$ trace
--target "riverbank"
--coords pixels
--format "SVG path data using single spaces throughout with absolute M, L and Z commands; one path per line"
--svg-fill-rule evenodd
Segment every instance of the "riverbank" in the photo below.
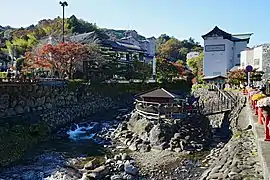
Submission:
M 231 113 L 227 114 L 214 115 L 200 119 L 194 116 L 187 117 L 175 121 L 158 122 L 151 125 L 152 122 L 142 118 L 137 118 L 134 113 L 130 114 L 123 113 L 117 119 L 117 114 L 108 112 L 93 116 L 88 119 L 81 119 L 82 123 L 70 125 L 58 131 L 52 141 L 42 143 L 34 149 L 25 154 L 27 158 L 19 164 L 9 168 L 0 169 L 0 179 L 11 180 L 15 179 L 36 180 L 46 179 L 47 180 L 57 180 L 61 179 L 70 180 L 87 180 L 91 177 L 96 177 L 96 179 L 135 179 L 141 177 L 145 179 L 161 180 L 166 179 L 170 180 L 177 179 L 181 180 L 218 179 L 247 178 L 261 178 L 260 166 L 257 161 L 256 150 L 253 143 L 251 130 L 241 131 L 237 127 L 241 118 L 238 114 L 241 112 L 242 105 L 235 107 Z M 230 134 L 223 134 L 223 140 L 220 136 L 215 139 L 215 132 L 211 135 L 211 129 L 220 127 L 221 126 L 228 132 L 232 131 L 234 135 L 230 139 Z M 230 127 L 220 125 L 224 118 L 229 122 Z M 136 130 L 137 134 L 128 132 L 128 126 L 132 131 Z M 161 144 L 165 140 L 167 147 Z M 200 141 L 207 137 L 208 141 Z M 114 139 L 116 134 L 118 134 L 118 138 Z M 146 141 L 148 136 L 151 141 Z M 167 131 L 174 132 L 168 134 Z M 132 123 L 127 122 L 131 119 Z M 193 147 L 193 144 L 198 145 Z M 199 145 L 201 142 L 203 146 Z

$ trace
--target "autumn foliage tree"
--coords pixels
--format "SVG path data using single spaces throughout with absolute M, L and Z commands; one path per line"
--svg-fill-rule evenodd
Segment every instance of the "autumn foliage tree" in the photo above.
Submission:
M 236 70 L 229 72 L 227 77 L 228 79 L 228 83 L 236 85 L 240 85 L 240 84 L 245 82 L 247 79 L 247 74 L 244 69 L 239 69 L 237 70 Z
M 240 85 L 242 83 L 246 82 L 248 77 L 247 76 L 247 71 L 246 73 L 245 69 L 237 69 L 239 70 L 235 70 L 228 73 L 228 82 L 235 85 Z M 254 69 L 251 73 L 250 77 L 251 81 L 261 81 L 262 79 L 262 77 L 264 73 L 265 72 L 259 71 L 256 69 Z
M 97 47 L 91 46 L 86 45 L 78 43 L 72 43 L 68 42 L 66 43 L 61 43 L 54 45 L 51 44 L 47 44 L 37 49 L 33 52 L 30 52 L 26 53 L 24 67 L 25 65 L 25 69 L 48 68 L 54 71 L 58 72 L 60 77 L 64 77 L 63 76 L 65 72 L 69 78 L 72 78 L 76 66 L 86 60 L 93 58 L 97 58 L 98 55 L 99 57 L 99 52 L 97 51 Z
M 185 71 L 183 65 L 178 62 L 174 63 L 166 60 L 166 59 L 161 58 L 157 58 L 157 65 L 156 63 L 157 71 L 157 80 L 161 82 L 171 82 L 175 78 L 183 77 Z

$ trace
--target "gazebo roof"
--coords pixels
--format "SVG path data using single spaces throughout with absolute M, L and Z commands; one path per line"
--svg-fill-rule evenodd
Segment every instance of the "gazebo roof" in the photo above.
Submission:
M 156 89 L 154 90 L 140 95 L 141 98 L 145 98 L 149 97 L 154 98 L 152 97 L 157 98 L 174 98 L 178 97 L 178 95 L 171 93 L 166 90 L 162 88 L 158 89 Z

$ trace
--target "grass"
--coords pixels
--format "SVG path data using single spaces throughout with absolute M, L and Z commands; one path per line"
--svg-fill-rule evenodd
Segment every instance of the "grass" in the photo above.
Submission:
M 241 138 L 242 134 L 242 132 L 241 131 L 237 131 L 232 137 L 234 139 L 236 139 Z

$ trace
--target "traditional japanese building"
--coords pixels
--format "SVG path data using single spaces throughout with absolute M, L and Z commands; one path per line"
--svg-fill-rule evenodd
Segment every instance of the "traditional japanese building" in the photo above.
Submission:
M 231 34 L 222 30 L 216 26 L 213 30 L 202 36 L 204 40 L 204 50 L 203 71 L 205 76 L 216 76 L 220 75 L 223 76 L 227 76 L 227 73 L 234 67 L 240 65 L 240 52 L 247 48 L 247 44 L 249 43 L 250 38 L 253 33 L 237 34 Z

